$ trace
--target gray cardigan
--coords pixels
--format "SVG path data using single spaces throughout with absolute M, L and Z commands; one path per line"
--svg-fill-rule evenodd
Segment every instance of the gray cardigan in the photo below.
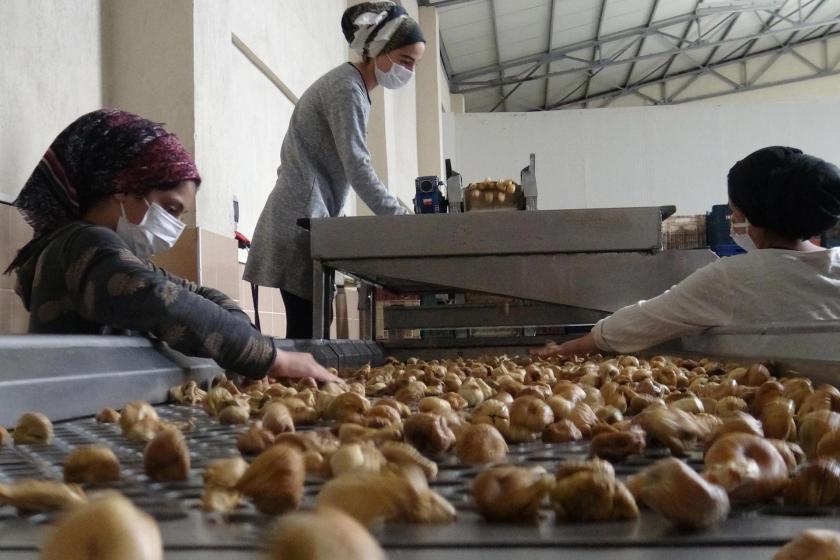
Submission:
M 324 75 L 308 88 L 295 107 L 282 147 L 277 181 L 258 220 L 244 274 L 244 280 L 264 286 L 281 288 L 305 299 L 312 299 L 312 263 L 310 252 L 309 233 L 296 225 L 297 219 L 307 217 L 329 217 L 340 216 L 351 186 L 376 215 L 408 213 L 380 180 L 372 167 L 366 142 L 367 126 L 370 110 L 370 100 L 361 73 L 351 64 L 345 63 Z

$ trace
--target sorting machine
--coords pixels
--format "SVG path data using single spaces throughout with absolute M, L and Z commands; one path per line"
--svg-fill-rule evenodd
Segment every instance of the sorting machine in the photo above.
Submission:
M 479 292 L 513 299 L 502 303 L 393 308 L 384 315 L 385 328 L 423 328 L 562 326 L 591 324 L 625 305 L 657 295 L 716 258 L 709 250 L 661 251 L 662 220 L 673 212 L 673 207 L 638 207 L 632 208 L 461 213 L 312 219 L 309 224 L 314 272 L 314 332 L 328 338 L 327 316 L 335 270 L 344 272 L 395 293 Z M 375 333 L 375 315 L 370 307 L 362 315 L 366 334 Z M 520 344 L 534 344 L 533 340 L 522 340 Z M 372 298 L 362 297 L 369 307 Z M 429 339 L 425 344 L 441 344 Z

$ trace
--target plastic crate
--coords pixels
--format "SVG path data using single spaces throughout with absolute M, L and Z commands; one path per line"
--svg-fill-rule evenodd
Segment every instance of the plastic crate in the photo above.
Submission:
M 731 210 L 728 205 L 714 205 L 712 209 L 706 216 L 706 235 L 708 244 L 711 248 L 728 245 L 735 245 L 730 235 L 730 231 L 731 219 L 730 221 Z
M 724 244 L 712 246 L 710 247 L 712 251 L 720 257 L 732 256 L 745 253 L 745 252 L 739 245 L 732 243 L 730 244 Z
M 671 216 L 663 222 L 662 233 L 662 245 L 664 249 L 699 249 L 707 246 L 706 233 L 706 215 L 694 215 L 690 216 Z

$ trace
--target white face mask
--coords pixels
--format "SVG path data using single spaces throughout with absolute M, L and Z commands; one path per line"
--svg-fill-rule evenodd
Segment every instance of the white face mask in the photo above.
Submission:
M 164 210 L 161 206 L 156 203 L 150 204 L 146 201 L 148 209 L 142 221 L 138 224 L 131 223 L 126 217 L 124 207 L 121 202 L 122 214 L 119 218 L 116 232 L 125 242 L 133 253 L 140 258 L 146 258 L 170 249 L 174 246 L 185 227 L 185 224 Z
M 730 227 L 730 235 L 735 243 L 740 247 L 748 252 L 758 249 L 748 232 L 749 223 L 745 218 L 743 222 L 737 223 L 731 222 Z M 741 229 L 746 233 L 736 233 L 735 228 Z
M 375 75 L 378 83 L 388 89 L 398 89 L 408 84 L 413 76 L 414 72 L 402 65 L 394 62 L 387 54 L 386 56 L 392 64 L 391 68 L 386 72 L 379 69 L 378 65 L 374 64 Z

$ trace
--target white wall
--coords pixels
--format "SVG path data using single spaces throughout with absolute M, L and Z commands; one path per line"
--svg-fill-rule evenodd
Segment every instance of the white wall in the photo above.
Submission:
M 519 177 L 519 170 L 527 164 L 529 152 L 535 152 L 539 193 L 538 205 L 542 209 L 609 207 L 676 204 L 679 214 L 705 213 L 713 204 L 726 202 L 726 172 L 736 160 L 761 147 L 776 144 L 792 145 L 833 162 L 840 163 L 840 138 L 836 125 L 840 116 L 840 97 L 803 101 L 725 103 L 729 96 L 716 104 L 709 103 L 654 107 L 558 111 L 534 113 L 445 113 L 445 157 L 453 157 L 453 166 L 463 174 L 466 183 L 489 176 L 494 178 Z
M 240 231 L 250 237 L 266 200 L 276 181 L 276 170 L 280 162 L 280 148 L 294 107 L 282 92 L 232 44 L 231 33 L 235 33 L 298 97 L 319 77 L 346 59 L 346 46 L 339 24 L 345 5 L 345 0 L 321 0 L 307 3 L 305 10 L 297 0 L 214 0 L 210 2 L 195 2 L 195 72 L 196 156 L 204 181 L 199 199 L 198 225 L 225 235 L 230 235 L 233 227 L 233 196 L 240 200 Z
M 100 24 L 100 0 L 75 0 L 71 2 L 57 2 L 50 0 L 1 0 L 0 5 L 0 53 L 4 53 L 0 66 L 0 176 L 0 200 L 12 201 L 56 135 L 80 115 L 100 107 L 102 103 L 101 45 Z

